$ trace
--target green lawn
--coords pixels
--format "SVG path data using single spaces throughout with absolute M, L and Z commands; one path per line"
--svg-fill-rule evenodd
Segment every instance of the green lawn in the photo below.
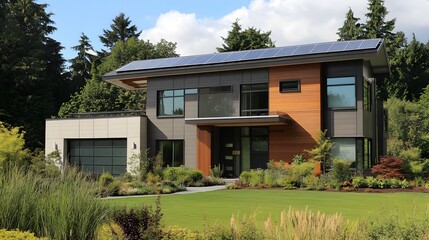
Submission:
M 270 216 L 275 220 L 279 219 L 280 211 L 284 209 L 288 210 L 289 206 L 295 209 L 304 209 L 307 207 L 311 210 L 331 214 L 339 212 L 347 219 L 361 219 L 382 214 L 382 210 L 393 211 L 399 211 L 398 214 L 413 214 L 417 208 L 421 214 L 427 210 L 429 202 L 429 194 L 421 193 L 355 193 L 291 190 L 223 190 L 211 192 L 189 194 L 181 195 L 165 195 L 161 196 L 161 206 L 164 217 L 165 225 L 176 225 L 196 230 L 203 230 L 204 224 L 217 222 L 228 223 L 232 214 L 241 216 L 256 213 L 258 218 L 263 219 Z M 153 204 L 157 197 L 133 197 L 131 198 L 114 199 L 104 200 L 113 206 L 118 206 L 122 205 L 131 206 L 138 206 L 142 204 Z

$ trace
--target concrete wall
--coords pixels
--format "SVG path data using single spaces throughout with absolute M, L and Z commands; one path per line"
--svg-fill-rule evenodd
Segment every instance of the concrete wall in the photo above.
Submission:
M 222 86 L 232 86 L 233 94 L 233 101 L 234 111 L 233 116 L 240 116 L 240 84 L 263 83 L 268 83 L 268 69 L 258 69 L 196 74 L 154 78 L 148 79 L 147 95 L 146 112 L 148 119 L 148 146 L 151 154 L 156 155 L 156 140 L 184 140 L 184 159 L 185 165 L 192 168 L 196 168 L 196 160 L 197 152 L 196 148 L 197 138 L 197 131 L 196 126 L 185 124 L 185 118 L 194 118 L 198 117 L 198 95 L 194 94 L 189 95 L 185 95 L 185 112 L 184 117 L 166 118 L 157 118 L 157 91 L 162 90 L 196 88 Z
M 61 158 L 60 167 L 62 166 L 67 159 L 66 153 L 68 152 L 67 139 L 102 139 L 123 138 L 127 138 L 127 159 L 129 159 L 133 153 L 137 154 L 141 151 L 145 151 L 147 148 L 147 118 L 142 116 L 131 116 L 127 117 L 94 118 L 84 119 L 46 119 L 45 146 L 45 153 L 48 154 L 56 150 L 60 151 Z M 128 163 L 127 170 L 128 172 L 132 167 L 129 161 Z M 133 149 L 135 143 L 136 149 Z

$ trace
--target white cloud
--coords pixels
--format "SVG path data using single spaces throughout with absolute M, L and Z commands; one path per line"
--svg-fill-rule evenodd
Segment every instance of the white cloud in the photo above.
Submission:
M 190 14 L 171 11 L 160 15 L 154 27 L 143 31 L 141 37 L 156 42 L 163 38 L 169 41 L 178 42 L 177 51 L 182 55 L 202 54 L 215 52 L 217 47 L 221 46 L 222 42 L 221 36 L 226 36 L 232 22 L 236 19 L 240 19 L 240 23 L 244 28 L 253 26 L 264 31 L 272 30 L 271 38 L 276 42 L 276 46 L 326 41 L 332 41 L 337 39 L 336 31 L 342 24 L 349 6 L 357 16 L 364 22 L 367 5 L 367 1 L 357 0 L 323 0 L 315 1 L 293 0 L 253 0 L 248 6 L 240 8 L 218 19 L 198 18 L 194 12 Z M 396 29 L 404 31 L 409 38 L 414 31 L 420 40 L 426 42 L 429 38 L 429 23 L 427 14 L 429 10 L 429 0 L 415 0 L 411 1 L 395 0 L 389 0 L 384 3 L 390 12 L 386 19 L 397 18 Z

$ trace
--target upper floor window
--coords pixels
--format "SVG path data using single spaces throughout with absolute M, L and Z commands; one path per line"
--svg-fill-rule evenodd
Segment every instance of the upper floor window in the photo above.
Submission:
M 367 79 L 365 79 L 364 82 L 364 110 L 371 111 L 372 99 L 372 93 L 371 82 Z
M 337 78 L 327 78 L 327 96 L 328 108 L 337 108 L 341 109 L 356 108 L 356 94 L 355 81 L 355 77 L 341 77 Z
M 295 79 L 291 80 L 281 81 L 279 85 L 279 91 L 282 93 L 295 92 L 299 92 L 300 90 L 300 80 L 298 79 Z
M 179 117 L 184 115 L 184 90 L 182 89 L 180 90 L 168 90 L 158 91 L 158 116 L 163 117 L 167 117 L 171 116 L 172 117 L 179 116 Z
M 268 115 L 268 84 L 264 83 L 265 84 L 250 84 L 241 86 L 241 116 L 247 116 Z
M 198 109 L 198 113 L 199 117 L 222 117 L 233 116 L 234 112 L 232 86 L 221 86 L 217 87 L 207 87 L 198 89 L 199 94 Z

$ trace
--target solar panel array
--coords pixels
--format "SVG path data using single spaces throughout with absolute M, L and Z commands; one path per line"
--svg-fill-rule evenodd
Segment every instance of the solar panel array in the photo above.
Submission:
M 248 61 L 252 60 L 276 58 L 317 54 L 341 52 L 360 50 L 366 50 L 378 48 L 379 45 L 382 41 L 382 39 L 367 39 L 365 40 L 341 41 L 322 43 L 309 44 L 293 46 L 242 51 L 218 53 L 190 56 L 168 58 L 134 61 L 122 67 L 117 70 L 118 73 L 122 72 L 144 70 L 191 66 L 215 64 L 233 62 Z

